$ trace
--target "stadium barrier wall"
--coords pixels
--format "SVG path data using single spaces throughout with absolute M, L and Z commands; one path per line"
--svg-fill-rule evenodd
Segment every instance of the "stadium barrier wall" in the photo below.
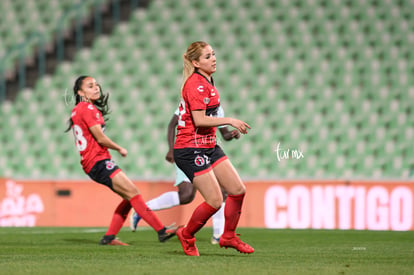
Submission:
M 413 204 L 414 190 L 414 182 L 326 181 L 308 181 L 246 181 L 247 193 L 243 207 L 239 226 L 243 227 L 311 229 L 393 230 L 398 231 L 414 230 Z M 121 199 L 106 187 L 89 180 L 71 181 L 41 181 L 0 179 L 0 227 L 17 226 L 62 226 L 93 227 L 108 226 L 114 210 Z M 189 218 L 194 208 L 203 200 L 199 193 L 191 204 L 155 212 L 166 225 L 173 222 L 184 224 Z M 146 201 L 168 191 L 177 190 L 170 181 L 135 181 Z M 139 226 L 148 226 L 144 221 Z M 211 220 L 206 224 L 211 227 Z M 130 225 L 128 220 L 124 226 Z

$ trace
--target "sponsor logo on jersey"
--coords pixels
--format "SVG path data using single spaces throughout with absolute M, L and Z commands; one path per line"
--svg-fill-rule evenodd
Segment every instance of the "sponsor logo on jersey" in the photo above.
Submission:
M 88 109 L 93 110 L 94 108 L 95 107 L 91 104 L 89 104 L 88 107 Z
M 201 85 L 197 87 L 197 90 L 200 92 L 204 92 L 204 87 Z

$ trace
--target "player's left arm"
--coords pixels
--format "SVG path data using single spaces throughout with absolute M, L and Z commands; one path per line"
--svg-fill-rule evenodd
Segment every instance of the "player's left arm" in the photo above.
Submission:
M 99 145 L 104 146 L 110 149 L 118 151 L 121 155 L 121 156 L 125 157 L 127 154 L 127 150 L 124 148 L 120 146 L 105 135 L 100 124 L 97 124 L 89 128 L 90 131 L 93 136 Z

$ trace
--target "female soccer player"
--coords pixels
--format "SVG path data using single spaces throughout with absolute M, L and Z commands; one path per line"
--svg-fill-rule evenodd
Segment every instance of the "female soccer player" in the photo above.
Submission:
M 178 187 L 178 191 L 170 191 L 162 194 L 157 197 L 152 199 L 146 203 L 149 208 L 154 211 L 171 208 L 180 205 L 190 204 L 195 199 L 195 189 L 193 185 L 181 169 L 180 169 L 174 164 L 176 171 L 176 178 L 174 186 Z M 173 151 L 176 128 L 178 124 L 179 109 L 177 108 L 172 117 L 169 123 L 167 133 L 167 138 L 169 149 L 166 155 L 166 160 L 171 163 L 174 163 Z M 211 244 L 218 244 L 220 236 L 222 235 L 224 228 L 224 207 L 225 203 L 224 202 L 220 208 L 212 217 L 213 234 L 211 240 Z M 229 141 L 234 138 L 237 139 L 240 137 L 240 132 L 237 130 L 230 131 L 227 126 L 219 126 L 218 128 L 224 140 Z M 132 231 L 135 232 L 138 224 L 141 218 L 138 214 L 133 211 L 130 217 L 130 226 Z M 224 117 L 224 109 L 220 106 L 217 113 L 217 117 Z M 227 194 L 223 191 L 223 200 L 225 201 Z
M 220 147 L 216 143 L 216 126 L 230 125 L 245 135 L 250 126 L 241 120 L 225 117 L 220 118 L 215 116 L 220 105 L 219 94 L 215 87 L 212 75 L 216 70 L 216 60 L 215 53 L 211 46 L 205 42 L 198 41 L 191 43 L 183 57 L 184 61 L 182 95 L 182 99 L 179 109 L 179 118 L 176 139 L 174 147 L 174 159 L 178 167 L 184 172 L 204 198 L 205 202 L 201 203 L 194 211 L 186 227 L 177 230 L 177 234 L 186 255 L 193 256 L 200 256 L 195 243 L 195 234 L 203 227 L 206 222 L 221 206 L 223 199 L 220 186 L 225 190 L 228 195 L 225 206 L 225 222 L 224 231 L 219 241 L 220 247 L 232 247 L 242 253 L 253 253 L 254 249 L 249 245 L 241 241 L 235 232 L 240 217 L 242 205 L 245 193 L 245 187 L 235 169 Z
M 65 131 L 73 130 L 75 140 L 75 144 L 80 154 L 82 167 L 86 174 L 93 180 L 108 187 L 123 198 L 122 202 L 117 206 L 108 230 L 99 243 L 106 245 L 128 245 L 119 241 L 115 237 L 121 228 L 131 208 L 132 207 L 158 234 L 159 241 L 163 242 L 174 236 L 177 228 L 166 228 L 157 217 L 146 205 L 138 189 L 120 168 L 115 163 L 112 159 L 108 149 L 116 150 L 123 157 L 127 157 L 127 150 L 117 144 L 104 134 L 105 124 L 105 118 L 109 111 L 108 102 L 109 95 L 103 93 L 99 85 L 94 78 L 87 76 L 81 76 L 76 79 L 73 89 L 74 95 L 76 99 L 76 103 L 69 120 L 69 128 Z

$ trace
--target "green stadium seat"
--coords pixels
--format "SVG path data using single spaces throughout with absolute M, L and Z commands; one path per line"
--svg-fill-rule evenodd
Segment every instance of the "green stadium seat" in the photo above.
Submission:
M 243 177 L 278 178 L 393 178 L 408 177 L 414 166 L 413 161 L 404 161 L 413 150 L 411 144 L 413 123 L 411 102 L 414 97 L 413 54 L 410 46 L 414 40 L 413 25 L 409 11 L 414 7 L 410 1 L 376 3 L 365 1 L 356 3 L 336 1 L 258 1 L 238 1 L 198 2 L 183 0 L 174 2 L 155 0 L 147 8 L 135 11 L 129 21 L 118 25 L 112 34 L 98 38 L 90 50 L 80 50 L 74 61 L 61 64 L 55 74 L 38 82 L 34 90 L 23 93 L 12 107 L 1 107 L 1 116 L 10 115 L 11 121 L 0 121 L 0 128 L 12 127 L 17 129 L 14 135 L 0 137 L 8 148 L 14 148 L 13 139 L 22 141 L 35 140 L 36 127 L 47 125 L 47 130 L 40 135 L 37 146 L 21 148 L 22 152 L 12 160 L 3 173 L 15 174 L 24 177 L 44 176 L 53 177 L 84 177 L 70 133 L 63 133 L 64 126 L 73 104 L 66 105 L 61 95 L 67 88 L 71 95 L 71 86 L 75 77 L 86 72 L 96 77 L 110 93 L 114 112 L 108 125 L 108 134 L 129 149 L 131 160 L 118 159 L 131 177 L 148 178 L 173 177 L 173 168 L 165 162 L 166 145 L 166 127 L 180 99 L 182 61 L 181 56 L 190 41 L 203 39 L 210 42 L 217 52 L 218 72 L 214 77 L 227 115 L 245 120 L 252 124 L 253 130 L 240 141 L 223 142 L 226 152 Z M 0 33 L 4 33 L 1 22 L 23 21 L 14 30 L 15 34 L 24 33 L 29 27 L 29 19 L 48 31 L 56 25 L 55 19 L 46 20 L 43 13 L 22 13 L 26 19 L 22 21 L 20 13 L 11 12 L 0 20 Z M 284 146 L 305 148 L 305 159 L 296 161 L 290 160 L 278 162 L 273 148 L 279 142 Z M 43 1 L 30 1 L 29 6 L 58 15 L 72 4 L 70 0 L 48 4 Z M 30 156 L 27 164 L 30 169 L 18 169 L 16 165 L 27 152 Z M 55 157 L 31 164 L 42 150 Z M 1 10 L 21 4 L 4 1 L 0 5 Z M 19 35 L 5 35 L 5 40 L 18 41 Z M 181 16 L 184 8 L 189 16 Z M 0 163 L 6 158 L 1 152 Z M 7 158 L 12 151 L 6 150 Z

